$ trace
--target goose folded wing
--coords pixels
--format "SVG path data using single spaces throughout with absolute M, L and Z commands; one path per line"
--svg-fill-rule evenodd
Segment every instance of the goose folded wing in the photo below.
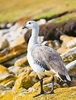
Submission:
M 66 71 L 66 68 L 65 68 L 61 58 L 59 54 L 53 49 L 49 47 L 45 46 L 43 46 L 38 44 L 32 47 L 34 48 L 32 48 L 31 52 L 32 50 L 31 54 L 33 58 L 34 60 L 35 58 L 35 61 L 39 62 L 41 64 L 44 69 L 48 70 L 52 70 L 53 69 L 54 70 L 61 75 L 65 75 Z

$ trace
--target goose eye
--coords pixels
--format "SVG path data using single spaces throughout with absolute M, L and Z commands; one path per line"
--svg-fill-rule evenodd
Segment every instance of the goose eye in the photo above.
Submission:
M 31 24 L 31 22 L 28 23 Z

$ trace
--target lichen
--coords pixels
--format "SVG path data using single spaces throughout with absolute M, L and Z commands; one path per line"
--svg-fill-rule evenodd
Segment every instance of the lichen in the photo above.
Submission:
M 44 95 L 44 94 L 34 98 L 32 97 L 40 91 L 38 90 L 33 92 L 27 93 L 24 95 L 20 95 L 21 93 L 21 89 L 17 90 L 19 91 L 14 91 L 10 90 L 12 91 L 8 91 L 3 95 L 5 96 L 1 96 L 2 91 L 1 93 L 0 91 L 0 100 L 76 100 L 76 85 L 75 87 L 67 88 L 57 88 L 54 92 L 54 94 L 48 94 Z

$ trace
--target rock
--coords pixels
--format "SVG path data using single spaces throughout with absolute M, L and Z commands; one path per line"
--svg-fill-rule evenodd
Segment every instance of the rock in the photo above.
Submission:
M 39 89 L 38 91 L 30 92 L 26 93 L 26 90 L 22 89 L 20 89 L 17 91 L 9 91 L 9 89 L 6 93 L 5 92 L 3 96 L 2 93 L 3 93 L 1 90 L 0 95 L 0 99 L 3 100 L 9 100 L 7 99 L 12 100 L 76 100 L 76 86 L 69 88 L 61 88 L 55 89 L 54 93 L 55 92 L 54 94 L 45 94 L 47 95 L 44 94 L 35 98 L 33 98 L 34 95 L 38 93 L 39 93 Z
M 67 48 L 67 43 L 73 39 L 74 39 L 74 37 L 65 35 L 61 35 L 60 38 L 60 39 L 62 42 L 61 47 L 56 51 L 61 54 L 62 54 L 69 50 L 69 48 Z
M 29 65 L 27 59 L 27 57 L 24 57 L 19 59 L 15 62 L 14 66 L 15 65 L 16 66 L 20 66 L 25 67 L 23 66 Z
M 10 90 L 11 89 L 5 86 L 1 85 L 0 86 L 0 90 L 4 90 L 2 91 L 6 90 Z
M 20 73 L 24 71 L 24 68 L 17 66 L 12 66 L 8 68 L 9 72 L 12 74 L 16 75 L 16 76 L 20 74 Z
M 63 54 L 69 50 L 69 48 L 65 48 L 61 47 L 58 49 L 57 48 L 57 52 L 60 54 Z
M 76 47 L 70 49 L 69 50 L 61 55 L 59 55 L 63 58 L 66 57 L 70 55 L 76 54 Z
M 63 62 L 66 64 L 67 64 L 75 60 L 76 58 L 76 54 L 71 54 L 67 56 L 62 58 Z
M 60 47 L 60 42 L 57 40 L 51 41 L 53 40 L 47 40 L 49 41 L 44 41 L 40 43 L 43 45 L 48 46 L 56 50 Z
M 46 19 L 41 19 L 37 21 L 39 25 L 41 25 L 46 23 Z
M 44 91 L 50 91 L 52 87 L 51 82 L 50 84 L 52 77 L 46 77 L 45 79 L 44 77 L 43 85 Z M 37 82 L 33 85 L 33 88 L 37 91 L 39 88 L 40 90 L 40 82 L 39 81 Z M 54 88 L 60 88 L 61 87 L 57 82 L 58 78 L 55 78 Z
M 61 56 L 64 63 L 67 64 L 75 60 L 76 60 L 76 47 L 69 49 L 68 51 L 60 55 Z
M 9 70 L 5 67 L 2 65 L 0 65 L 0 81 L 10 76 Z
M 0 50 L 1 50 L 9 46 L 9 44 L 8 40 L 2 37 L 0 37 Z
M 10 76 L 6 78 L 1 81 L 0 80 L 0 85 L 4 86 L 4 87 L 12 89 L 14 85 L 17 78 L 16 76 L 12 75 L 10 75 Z
M 7 34 L 4 34 L 3 37 L 7 39 L 8 39 L 9 42 L 13 41 L 15 39 L 19 36 L 21 35 L 21 30 L 22 30 L 20 26 L 19 28 L 19 24 L 20 23 L 16 22 L 15 23 L 11 28 L 10 26 L 10 30 L 9 28 Z
M 75 60 L 71 62 L 65 66 L 68 72 L 76 66 L 76 60 Z
M 37 41 L 39 42 L 37 43 L 42 43 L 44 38 L 43 36 L 38 36 Z
M 70 72 L 68 72 L 72 79 L 70 86 L 76 86 L 76 66 L 73 67 L 73 68 L 68 71 Z
M 6 88 L 3 88 L 6 90 L 12 88 L 16 79 L 16 77 L 11 74 L 7 68 L 1 65 L 0 66 L 0 87 L 1 85 Z M 1 91 L 1 87 L 0 89 Z
M 25 70 L 29 70 L 32 69 L 28 66 L 26 64 L 23 68 L 23 66 L 10 66 L 8 69 L 10 73 L 16 75 L 17 76 L 23 72 L 27 71 Z
M 16 61 L 25 57 L 26 55 L 25 51 L 24 53 L 23 53 L 18 56 L 8 60 L 9 61 L 4 62 L 3 65 L 5 65 L 7 67 L 14 66 Z
M 25 43 L 25 45 L 27 45 L 26 41 L 24 39 L 24 35 L 22 35 L 16 38 L 16 39 L 11 42 L 10 43 L 10 47 L 14 47 L 22 44 Z
M 19 74 L 17 79 L 13 88 L 13 90 L 17 90 L 22 87 L 26 88 L 27 89 L 32 86 L 33 86 L 34 83 L 35 85 L 37 75 L 35 74 L 30 74 L 32 71 L 33 70 L 29 67 L 25 67 L 25 70 L 20 74 Z
M 10 48 L 4 49 L 4 50 L 0 52 L 0 63 L 4 63 L 4 62 L 16 57 L 26 52 L 27 48 L 28 47 L 24 44 L 16 46 L 14 48 Z
M 62 42 L 61 48 L 62 47 L 66 48 L 68 46 L 66 46 L 68 42 L 72 40 L 73 38 L 74 40 L 74 37 L 65 35 L 61 35 L 60 38 L 60 39 Z
M 76 46 L 76 38 L 73 38 L 73 39 L 69 41 L 66 45 L 67 48 L 70 48 Z

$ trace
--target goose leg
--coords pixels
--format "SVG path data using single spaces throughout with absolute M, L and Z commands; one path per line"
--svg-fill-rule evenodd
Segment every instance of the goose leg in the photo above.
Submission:
M 43 79 L 40 79 L 40 93 L 35 95 L 34 97 L 36 97 L 40 95 L 45 93 L 43 90 Z
M 53 94 L 54 92 L 54 77 L 53 77 L 51 82 L 52 84 L 52 88 L 50 92 L 44 92 L 43 89 L 43 79 L 40 79 L 40 88 L 41 90 L 39 94 L 37 94 L 34 96 L 32 97 L 36 97 L 42 94 Z
M 51 82 L 52 84 L 52 88 L 50 92 L 46 92 L 45 94 L 53 94 L 54 92 L 54 77 L 53 77 Z

